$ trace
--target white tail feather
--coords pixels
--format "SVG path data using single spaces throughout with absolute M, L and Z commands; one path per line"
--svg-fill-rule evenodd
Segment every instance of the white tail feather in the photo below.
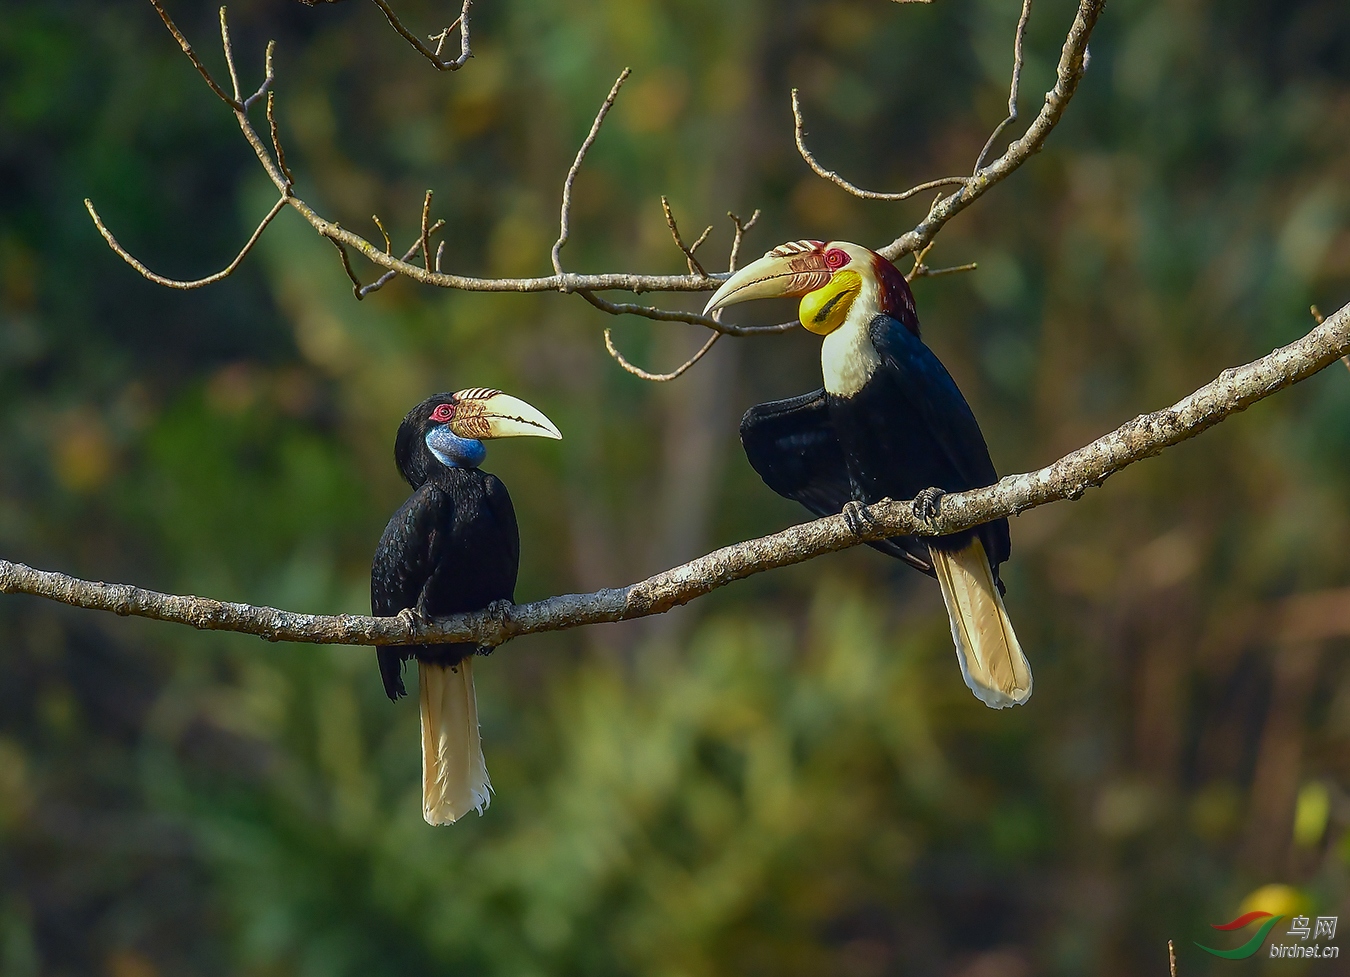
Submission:
M 1032 678 L 1029 665 L 1011 625 L 1000 594 L 993 580 L 990 564 L 981 540 L 977 536 L 965 548 L 953 553 L 929 548 L 949 617 L 951 629 L 963 678 L 976 697 L 993 709 L 1025 703 L 1032 693 Z
M 451 824 L 473 809 L 481 813 L 489 805 L 491 788 L 482 751 L 472 670 L 473 655 L 452 668 L 418 661 L 421 712 L 424 800 L 424 818 L 431 825 Z

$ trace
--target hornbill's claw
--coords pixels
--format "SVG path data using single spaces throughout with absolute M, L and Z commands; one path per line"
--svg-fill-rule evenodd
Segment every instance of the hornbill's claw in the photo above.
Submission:
M 946 492 L 940 488 L 930 487 L 918 493 L 915 497 L 912 504 L 912 511 L 916 518 L 925 523 L 931 523 L 940 514 L 941 500 Z
M 500 627 L 506 623 L 508 612 L 514 605 L 511 600 L 501 599 L 490 602 L 484 609 L 491 621 Z M 495 649 L 495 645 L 479 645 L 476 653 L 480 655 L 490 655 Z
M 851 533 L 857 536 L 861 536 L 875 527 L 875 520 L 865 504 L 856 500 L 851 500 L 843 506 L 841 512 Z
M 413 607 L 400 610 L 396 616 L 410 634 L 419 627 L 429 626 L 434 619 L 419 605 Z

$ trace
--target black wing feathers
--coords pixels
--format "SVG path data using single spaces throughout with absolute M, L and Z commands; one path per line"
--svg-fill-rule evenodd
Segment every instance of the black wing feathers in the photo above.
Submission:
M 453 500 L 433 484 L 427 483 L 415 491 L 388 523 L 373 559 L 371 582 L 372 612 L 378 616 L 393 616 L 405 609 L 417 606 L 440 561 L 444 545 L 447 506 L 453 507 Z M 393 700 L 406 694 L 401 673 L 407 650 L 402 646 L 383 646 L 376 651 L 386 694 Z
M 750 407 L 741 421 L 740 433 L 743 446 L 751 465 L 771 489 L 781 496 L 797 501 L 818 517 L 837 514 L 854 497 L 843 451 L 832 426 L 827 395 L 822 388 L 805 395 Z M 925 573 L 933 573 L 925 545 L 910 538 L 875 541 L 869 544 L 884 553 L 903 560 Z
M 852 496 L 843 454 L 831 424 L 826 394 L 822 389 L 797 397 L 753 406 L 745 414 L 740 425 L 740 435 L 748 460 L 767 485 L 778 494 L 798 502 L 817 515 L 836 514 Z

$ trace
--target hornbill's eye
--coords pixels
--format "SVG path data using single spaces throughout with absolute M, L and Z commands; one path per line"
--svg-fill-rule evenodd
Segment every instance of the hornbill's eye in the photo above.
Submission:
M 442 423 L 449 421 L 453 416 L 455 412 L 455 408 L 453 404 L 443 403 L 436 407 L 431 416 L 432 420 Z
M 840 249 L 834 248 L 826 252 L 824 256 L 827 266 L 832 270 L 836 270 L 842 267 L 848 263 L 850 259 L 847 253 Z

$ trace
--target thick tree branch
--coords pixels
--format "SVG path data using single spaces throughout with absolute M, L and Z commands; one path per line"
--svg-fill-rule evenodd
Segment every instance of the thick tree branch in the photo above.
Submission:
M 242 632 L 278 641 L 367 645 L 469 641 L 494 646 L 521 635 L 656 615 L 752 574 L 801 562 L 871 540 L 898 535 L 924 536 L 951 533 L 1055 501 L 1077 498 L 1121 469 L 1192 437 L 1286 387 L 1312 376 L 1350 351 L 1350 305 L 1346 305 L 1296 342 L 1243 366 L 1223 371 L 1216 379 L 1167 409 L 1137 417 L 1088 445 L 1035 472 L 1008 476 L 990 487 L 943 496 L 940 515 L 927 523 L 916 517 L 910 502 L 883 501 L 866 508 L 872 528 L 854 535 L 841 515 L 817 519 L 766 537 L 736 543 L 632 585 L 585 594 L 564 595 L 508 607 L 498 614 L 486 611 L 453 616 L 422 625 L 396 618 L 312 615 L 196 597 L 161 594 L 128 585 L 93 582 L 0 560 L 0 592 L 30 594 L 85 608 L 187 624 L 200 629 Z

